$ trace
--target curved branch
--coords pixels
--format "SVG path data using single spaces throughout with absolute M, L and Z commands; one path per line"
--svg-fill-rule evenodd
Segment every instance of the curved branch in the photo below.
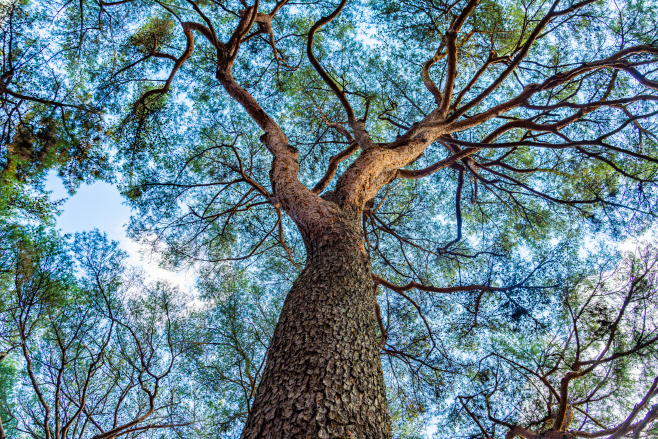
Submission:
M 327 84 L 338 99 L 346 112 L 349 126 L 353 129 L 357 141 L 363 150 L 369 149 L 374 146 L 371 139 L 365 128 L 365 118 L 356 120 L 354 112 L 347 98 L 345 93 L 329 75 L 321 65 L 313 53 L 313 43 L 315 33 L 324 26 L 334 20 L 340 14 L 348 0 L 341 0 L 341 2 L 335 10 L 329 15 L 318 20 L 311 28 L 308 35 L 306 54 L 314 68 L 321 78 Z
M 261 0 L 256 0 L 253 6 L 250 7 L 245 10 L 240 11 L 240 20 L 237 26 L 226 45 L 220 60 L 221 69 L 225 71 L 230 71 L 239 51 L 240 46 L 243 39 L 248 33 L 256 19 L 258 8 Z
M 350 123 L 354 121 L 355 119 L 354 113 L 344 93 L 325 71 L 313 53 L 313 42 L 315 33 L 324 26 L 334 20 L 339 15 L 346 4 L 348 0 L 341 0 L 341 1 L 337 8 L 329 15 L 318 20 L 310 29 L 308 36 L 306 53 L 309 60 L 319 75 L 330 88 L 339 100 L 347 114 Z
M 479 151 L 479 148 L 466 148 L 426 168 L 418 170 L 398 170 L 395 178 L 418 179 L 431 175 L 440 170 L 453 165 L 458 161 L 471 155 Z
M 357 142 L 353 141 L 348 148 L 341 152 L 331 157 L 327 170 L 321 180 L 313 187 L 312 192 L 318 194 L 322 192 L 329 184 L 334 177 L 337 171 L 338 164 L 346 159 L 352 155 L 359 147 Z
M 423 67 L 420 74 L 422 80 L 425 86 L 434 97 L 436 105 L 441 105 L 443 100 L 443 96 L 441 92 L 437 86 L 431 78 L 429 71 L 433 64 L 442 59 L 446 54 L 442 52 L 445 45 L 445 41 L 442 41 L 434 56 L 424 63 Z
M 186 38 L 186 48 L 182 55 L 175 61 L 175 64 L 170 74 L 163 87 L 156 89 L 150 90 L 142 95 L 134 104 L 134 108 L 139 108 L 144 105 L 146 105 L 147 98 L 154 95 L 162 95 L 168 92 L 172 82 L 178 70 L 191 55 L 194 48 L 194 39 L 191 31 L 193 28 L 187 23 L 183 23 L 183 28 Z
M 201 10 L 198 6 L 195 1 L 187 0 L 187 1 L 193 8 L 197 13 L 206 23 L 207 27 L 197 23 L 189 23 L 190 25 L 194 26 L 194 30 L 201 32 L 213 45 L 216 49 L 220 50 L 220 44 L 218 39 L 214 28 L 210 20 Z M 183 25 L 187 24 L 187 23 L 183 23 Z
M 201 33 L 216 49 L 221 49 L 225 45 L 220 41 L 219 41 L 214 32 L 214 31 L 199 23 L 193 22 L 184 22 L 183 26 L 188 28 L 188 29 L 197 31 Z

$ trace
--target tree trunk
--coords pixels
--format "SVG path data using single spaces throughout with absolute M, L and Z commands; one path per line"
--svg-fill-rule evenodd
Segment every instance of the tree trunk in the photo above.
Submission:
M 317 242 L 310 242 L 306 238 L 307 264 L 287 296 L 269 348 L 263 377 L 242 436 L 243 439 L 268 438 L 391 438 L 391 431 L 382 370 L 376 336 L 375 295 L 372 282 L 370 262 L 363 248 L 360 228 L 340 220 Z

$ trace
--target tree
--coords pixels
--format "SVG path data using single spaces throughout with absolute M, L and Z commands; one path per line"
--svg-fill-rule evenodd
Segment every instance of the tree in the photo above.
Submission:
M 53 16 L 48 11 L 33 7 L 27 2 L 8 1 L 0 3 L 0 29 L 2 33 L 2 73 L 0 81 L 1 107 L 0 153 L 2 157 L 0 164 L 0 221 L 10 221 L 16 217 L 26 216 L 33 220 L 47 220 L 57 211 L 57 207 L 44 192 L 43 181 L 47 172 L 56 168 L 69 192 L 73 193 L 81 182 L 107 175 L 107 157 L 96 141 L 98 132 L 102 131 L 101 116 L 95 109 L 77 104 L 88 100 L 75 76 L 65 77 L 49 60 L 48 42 L 43 41 L 42 24 Z M 34 89 L 22 96 L 21 91 L 36 84 L 37 95 L 44 89 L 53 99 L 43 99 L 34 95 Z
M 197 334 L 187 337 L 196 342 L 196 349 L 189 351 L 188 355 L 191 365 L 189 378 L 203 385 L 208 407 L 217 406 L 217 410 L 207 418 L 212 419 L 204 428 L 214 432 L 222 437 L 239 436 L 240 430 L 246 421 L 255 397 L 258 383 L 261 377 L 265 360 L 265 353 L 276 323 L 277 311 L 280 307 L 281 303 L 271 303 L 279 299 L 269 297 L 263 289 L 249 282 L 243 273 L 231 273 L 221 277 L 220 285 L 204 285 L 202 297 L 205 306 L 194 314 L 192 318 L 197 329 Z M 222 406 L 217 401 L 225 401 Z
M 15 152 L 29 121 L 42 121 L 43 131 L 58 140 L 56 151 L 87 151 L 88 138 L 117 154 L 124 192 L 139 212 L 132 225 L 133 235 L 162 246 L 171 264 L 206 263 L 206 275 L 223 262 L 260 261 L 260 273 L 293 280 L 267 351 L 267 360 L 241 437 L 391 437 L 381 353 L 390 359 L 387 375 L 401 365 L 425 391 L 446 387 L 441 366 L 447 355 L 438 333 L 445 308 L 458 303 L 464 308 L 450 337 L 465 336 L 479 324 L 482 303 L 495 299 L 511 319 L 532 318 L 550 299 L 548 291 L 566 277 L 558 263 L 575 256 L 576 243 L 590 228 L 619 235 L 641 231 L 655 214 L 657 155 L 655 138 L 657 38 L 653 4 L 631 1 L 613 6 L 596 0 L 539 2 L 442 1 L 291 2 L 103 0 L 48 6 L 16 2 L 4 20 L 2 88 L 8 158 Z M 77 114 L 78 128 L 67 131 L 68 110 Z M 42 89 L 29 79 L 35 71 L 45 71 Z M 36 32 L 47 17 L 50 31 Z M 91 162 L 85 154 L 79 154 L 81 164 Z
M 463 417 L 457 429 L 470 425 L 470 434 L 494 438 L 497 429 L 508 438 L 519 437 L 530 439 L 559 437 L 607 438 L 638 437 L 654 435 L 658 416 L 658 377 L 655 366 L 658 343 L 658 329 L 655 310 L 657 261 L 655 247 L 649 246 L 625 257 L 615 268 L 609 260 L 600 265 L 599 273 L 591 276 L 575 276 L 565 290 L 564 301 L 558 321 L 536 329 L 534 336 L 510 337 L 510 333 L 518 332 L 506 325 L 483 346 L 481 359 L 471 369 L 471 378 L 464 387 L 471 393 L 459 395 L 455 416 Z
M 196 421 L 196 406 L 192 403 L 181 404 L 180 399 L 185 396 L 191 401 L 193 392 L 183 390 L 180 365 L 183 354 L 190 345 L 184 340 L 185 328 L 180 302 L 183 297 L 164 284 L 145 286 L 138 273 L 130 273 L 124 263 L 125 255 L 97 232 L 77 236 L 73 248 L 51 234 L 35 240 L 24 235 L 15 240 L 11 252 L 3 253 L 3 261 L 12 267 L 10 276 L 3 276 L 3 299 L 0 311 L 0 348 L 13 365 L 13 373 L 1 375 L 3 397 L 0 412 L 5 420 L 11 420 L 9 437 L 78 438 L 108 438 L 153 433 L 154 438 L 165 428 L 177 434 L 190 434 L 186 429 Z M 76 280 L 72 268 L 73 261 L 77 261 L 84 277 Z

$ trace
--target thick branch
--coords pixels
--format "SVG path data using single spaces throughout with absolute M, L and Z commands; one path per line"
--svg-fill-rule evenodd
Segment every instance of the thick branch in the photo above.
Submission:
M 516 437 L 520 436 L 526 439 L 539 439 L 541 435 L 538 435 L 524 428 L 516 426 L 509 431 L 506 435 L 506 439 L 513 439 Z
M 504 288 L 498 287 L 494 287 L 483 285 L 472 285 L 456 287 L 447 287 L 443 288 L 431 286 L 423 285 L 413 281 L 403 286 L 398 286 L 380 277 L 373 273 L 372 278 L 374 282 L 398 293 L 401 293 L 415 288 L 422 291 L 439 293 L 444 294 L 450 294 L 455 292 L 470 291 L 508 291 L 517 286 Z
M 233 38 L 248 31 L 247 23 L 255 20 L 256 5 L 250 9 L 254 13 L 245 12 L 237 29 L 232 37 L 232 44 L 236 47 L 229 48 L 229 55 L 219 63 L 216 77 L 230 96 L 245 109 L 248 114 L 265 132 L 261 139 L 273 157 L 272 168 L 270 174 L 273 196 L 270 200 L 275 206 L 280 205 L 297 225 L 309 234 L 309 239 L 317 238 L 319 243 L 321 237 L 313 235 L 321 233 L 324 228 L 322 224 L 339 214 L 332 203 L 327 203 L 299 182 L 298 178 L 299 168 L 299 156 L 297 150 L 288 143 L 286 136 L 280 127 L 262 108 L 248 91 L 236 83 L 232 75 L 232 66 L 233 60 L 239 49 L 241 38 Z

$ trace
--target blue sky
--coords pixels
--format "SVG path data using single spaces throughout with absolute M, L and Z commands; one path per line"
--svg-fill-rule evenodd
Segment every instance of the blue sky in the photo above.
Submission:
M 63 233 L 70 234 L 97 229 L 106 234 L 109 239 L 119 242 L 122 249 L 128 253 L 131 265 L 142 268 L 150 280 L 165 280 L 178 286 L 185 291 L 190 292 L 194 285 L 195 277 L 192 271 L 174 272 L 160 268 L 157 261 L 157 256 L 126 236 L 126 226 L 130 220 L 131 210 L 124 202 L 122 197 L 115 186 L 104 182 L 96 182 L 90 185 L 83 185 L 72 197 L 67 193 L 60 179 L 56 176 L 56 172 L 51 172 L 46 181 L 46 189 L 51 191 L 51 200 L 67 199 L 60 207 L 61 214 L 57 219 L 56 227 Z

